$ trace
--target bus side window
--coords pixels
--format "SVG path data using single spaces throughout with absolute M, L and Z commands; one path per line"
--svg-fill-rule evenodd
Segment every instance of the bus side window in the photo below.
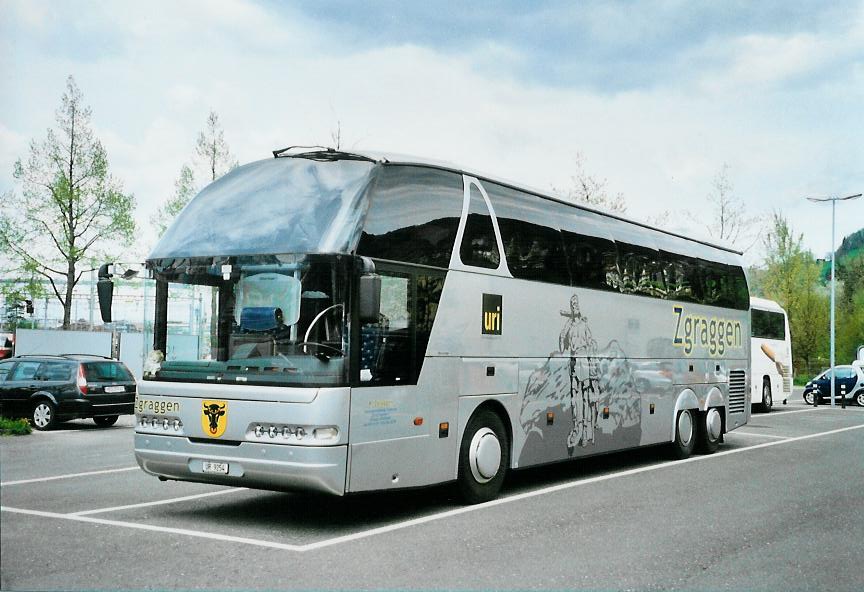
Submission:
M 470 184 L 470 201 L 469 210 L 460 249 L 460 257 L 463 264 L 477 267 L 495 269 L 499 266 L 500 257 L 491 216 L 481 193 L 475 185 Z
M 358 254 L 369 257 L 448 268 L 456 237 L 464 195 L 462 178 L 454 173 L 429 168 L 405 166 L 386 166 L 380 173 L 370 197 L 370 204 L 357 250 Z
M 494 208 L 500 231 L 508 268 L 514 278 L 538 281 L 562 285 L 570 285 L 570 276 L 564 251 L 563 240 L 553 211 L 549 202 L 533 195 L 521 192 L 493 183 L 485 183 L 485 187 Z

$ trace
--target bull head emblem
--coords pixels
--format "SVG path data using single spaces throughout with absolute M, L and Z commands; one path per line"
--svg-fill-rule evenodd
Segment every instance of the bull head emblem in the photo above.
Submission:
M 227 409 L 227 402 L 221 401 L 208 401 L 203 401 L 202 418 L 202 426 L 207 434 L 212 437 L 218 437 L 223 434 L 227 425 L 227 419 L 222 419 L 226 417 Z

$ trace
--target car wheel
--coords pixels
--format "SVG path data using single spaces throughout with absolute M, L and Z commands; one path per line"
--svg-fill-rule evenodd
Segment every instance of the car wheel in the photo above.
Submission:
M 722 433 L 722 420 L 721 411 L 716 408 L 710 408 L 705 414 L 698 414 L 700 419 L 698 433 L 698 440 L 701 451 L 707 454 L 715 453 L 718 450 Z
M 112 415 L 110 416 L 101 416 L 93 417 L 95 424 L 100 427 L 109 427 L 113 425 L 117 422 L 119 415 Z
M 510 447 L 505 427 L 500 417 L 490 410 L 481 410 L 472 417 L 464 433 L 460 449 L 457 484 L 462 498 L 469 504 L 480 503 L 494 499 L 498 494 L 502 486 L 510 459 Z
M 854 398 L 855 403 L 859 406 L 864 407 L 864 390 L 859 390 L 856 394 Z
M 773 399 L 771 385 L 769 380 L 765 379 L 763 382 L 762 395 L 762 401 L 761 408 L 763 412 L 770 412 L 773 406 Z
M 815 396 L 813 391 L 804 391 L 803 396 L 804 402 L 808 405 L 812 406 L 814 403 L 814 396 Z
M 57 424 L 56 413 L 56 407 L 49 401 L 44 399 L 36 402 L 33 406 L 30 418 L 33 427 L 38 430 L 43 431 L 52 429 Z
M 689 457 L 693 452 L 696 444 L 698 427 L 695 418 L 695 411 L 686 409 L 680 411 L 676 419 L 675 432 L 675 438 L 672 444 L 672 454 L 675 459 L 684 459 Z

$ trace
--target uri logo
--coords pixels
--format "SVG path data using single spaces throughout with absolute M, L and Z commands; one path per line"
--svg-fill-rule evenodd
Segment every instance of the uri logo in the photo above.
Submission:
M 223 401 L 204 400 L 203 405 L 201 421 L 204 432 L 209 436 L 215 438 L 221 437 L 224 433 L 227 426 L 227 402 Z
M 502 296 L 495 294 L 483 294 L 482 296 L 482 311 L 483 315 L 482 324 L 482 334 L 495 335 L 502 335 Z

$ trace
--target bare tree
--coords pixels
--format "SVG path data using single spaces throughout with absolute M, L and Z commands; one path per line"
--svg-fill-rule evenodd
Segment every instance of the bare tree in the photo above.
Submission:
M 712 188 L 707 197 L 710 208 L 709 215 L 688 212 L 688 217 L 693 221 L 703 226 L 712 240 L 727 244 L 746 252 L 755 245 L 758 240 L 761 219 L 757 216 L 749 216 L 743 201 L 734 195 L 734 187 L 730 178 L 730 166 L 724 163 L 712 181 Z
M 608 182 L 606 178 L 600 179 L 589 174 L 585 169 L 585 159 L 583 154 L 577 153 L 575 160 L 574 173 L 571 177 L 570 185 L 566 188 L 551 188 L 557 193 L 569 201 L 586 205 L 590 207 L 618 214 L 624 214 L 627 210 L 627 205 L 622 193 L 611 195 L 608 191 L 607 186 Z
M 135 226 L 133 215 L 135 204 L 134 197 L 123 192 L 121 184 L 109 174 L 107 153 L 90 128 L 91 109 L 83 104 L 82 94 L 70 75 L 56 117 L 57 130 L 49 129 L 43 142 L 31 141 L 29 160 L 15 162 L 14 177 L 23 185 L 21 195 L 14 193 L 7 196 L 0 217 L 0 246 L 7 256 L 28 274 L 32 273 L 46 278 L 64 310 L 63 329 L 69 329 L 73 290 L 82 277 L 81 261 L 92 262 L 105 256 L 100 248 L 114 246 L 115 254 L 120 244 L 133 238 Z
M 341 125 L 341 120 L 337 120 L 335 128 L 331 132 L 331 139 L 333 146 L 337 151 L 341 149 L 342 140 Z
M 224 138 L 224 132 L 220 124 L 218 115 L 211 110 L 206 123 L 205 129 L 199 132 L 196 143 L 196 154 L 204 165 L 208 173 L 208 182 L 214 181 L 229 171 L 238 166 L 237 162 L 231 154 L 227 143 Z

